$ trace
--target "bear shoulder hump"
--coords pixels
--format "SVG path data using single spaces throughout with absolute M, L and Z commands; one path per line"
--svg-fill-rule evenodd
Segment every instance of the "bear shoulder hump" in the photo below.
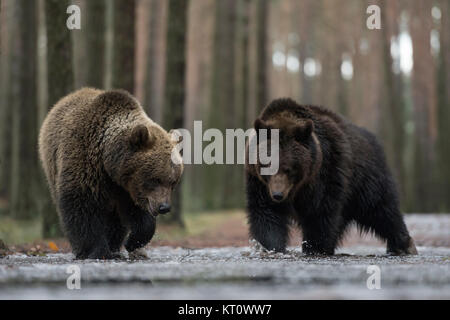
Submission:
M 137 101 L 130 93 L 125 90 L 121 89 L 116 89 L 112 90 L 105 91 L 97 96 L 93 102 L 94 104 L 98 104 L 112 108 L 128 109 L 131 110 L 138 109 L 141 107 Z

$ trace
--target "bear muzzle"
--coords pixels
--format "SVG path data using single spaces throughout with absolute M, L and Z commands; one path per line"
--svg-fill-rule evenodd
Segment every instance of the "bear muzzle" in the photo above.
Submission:
M 279 203 L 280 202 L 284 201 L 287 197 L 289 193 L 292 186 L 289 182 L 288 177 L 284 174 L 278 174 L 271 177 L 270 178 L 268 182 L 268 187 L 271 199 L 275 202 Z
M 158 206 L 158 213 L 162 214 L 166 214 L 166 213 L 170 212 L 171 208 L 170 204 L 166 202 L 162 203 Z
M 276 191 L 272 193 L 272 198 L 276 201 L 282 201 L 284 199 L 284 195 L 283 192 Z

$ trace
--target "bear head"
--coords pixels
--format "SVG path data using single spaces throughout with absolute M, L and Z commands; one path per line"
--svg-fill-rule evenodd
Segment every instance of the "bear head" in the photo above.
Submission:
M 259 147 L 261 143 L 266 144 L 268 150 L 270 150 L 270 143 L 266 140 L 260 139 L 260 129 L 267 129 L 267 139 L 271 138 L 271 129 L 279 129 L 279 162 L 278 171 L 272 175 L 261 175 L 261 166 L 265 166 L 258 162 L 255 166 L 255 172 L 258 177 L 267 187 L 268 192 L 271 198 L 275 202 L 281 202 L 294 195 L 296 191 L 308 181 L 312 180 L 321 165 L 321 157 L 320 146 L 317 137 L 314 132 L 314 122 L 310 119 L 299 119 L 294 117 L 287 112 L 283 112 L 276 116 L 274 115 L 267 119 L 259 118 L 255 120 L 254 127 L 257 133 Z
M 183 165 L 180 160 L 177 164 L 172 160 L 173 152 L 176 153 L 175 157 L 182 158 L 175 147 L 178 142 L 174 139 L 172 134 L 167 132 L 157 125 L 148 125 L 140 124 L 132 128 L 128 135 L 128 149 L 127 156 L 122 160 L 120 177 L 121 185 L 125 188 L 136 205 L 155 216 L 158 214 L 164 214 L 170 211 L 171 197 L 171 193 L 180 181 L 183 170 Z

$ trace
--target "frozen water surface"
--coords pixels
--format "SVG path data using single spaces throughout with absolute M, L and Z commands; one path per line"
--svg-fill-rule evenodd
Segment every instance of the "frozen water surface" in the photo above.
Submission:
M 192 249 L 158 247 L 148 250 L 149 260 L 141 261 L 122 260 L 116 261 L 75 260 L 71 254 L 52 254 L 45 257 L 30 257 L 22 255 L 13 255 L 0 260 L 0 298 L 75 299 L 108 298 L 123 299 L 171 298 L 186 299 L 282 299 L 315 298 L 450 298 L 450 248 L 419 247 L 420 256 L 386 256 L 382 247 L 347 247 L 339 251 L 337 255 L 329 257 L 312 257 L 303 255 L 298 248 L 290 248 L 286 254 L 264 253 L 249 247 Z M 81 271 L 81 290 L 70 290 L 66 288 L 67 267 L 74 264 L 79 266 Z M 378 265 L 381 271 L 381 289 L 368 290 L 366 283 L 368 276 L 367 269 L 368 265 Z
M 75 260 L 72 254 L 51 254 L 41 257 L 13 255 L 0 259 L 0 299 L 450 299 L 450 274 L 449 219 L 446 215 L 437 223 L 433 217 L 422 220 L 417 215 L 407 219 L 408 224 L 415 223 L 419 225 L 413 232 L 418 236 L 433 238 L 433 246 L 418 246 L 419 256 L 386 256 L 384 245 L 353 245 L 342 248 L 333 256 L 304 256 L 299 248 L 290 247 L 286 254 L 279 254 L 263 252 L 252 247 L 234 247 L 193 249 L 166 247 L 155 247 L 147 250 L 150 259 L 134 261 L 125 259 L 111 261 Z M 67 290 L 66 281 L 69 275 L 66 271 L 69 265 L 78 265 L 81 271 L 81 290 Z M 369 275 L 366 268 L 371 265 L 377 265 L 381 271 L 381 289 L 368 290 L 366 283 Z

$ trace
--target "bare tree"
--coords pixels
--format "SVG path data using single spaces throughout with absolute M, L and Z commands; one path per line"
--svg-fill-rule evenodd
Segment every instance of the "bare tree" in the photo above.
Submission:
M 163 116 L 163 125 L 168 130 L 174 128 L 182 128 L 184 124 L 185 85 L 186 55 L 186 31 L 187 23 L 188 1 L 184 0 L 169 0 L 168 15 L 168 21 L 171 21 L 167 26 L 167 46 L 166 69 L 166 80 L 164 101 L 165 105 Z M 183 222 L 181 212 L 181 184 L 174 192 L 172 196 L 172 212 L 168 220 L 183 226 Z
M 384 69 L 384 84 L 383 88 L 385 100 L 383 103 L 384 107 L 381 111 L 383 118 L 382 124 L 383 136 L 387 155 L 389 163 L 392 164 L 394 174 L 399 182 L 401 198 L 407 201 L 406 194 L 405 168 L 403 161 L 405 146 L 405 135 L 404 131 L 405 121 L 405 105 L 403 97 L 403 82 L 400 74 L 394 74 L 392 70 L 393 62 L 391 51 L 391 39 L 399 35 L 398 24 L 398 20 L 400 13 L 398 2 L 387 1 L 383 1 L 381 6 L 384 19 L 384 28 L 382 28 L 382 38 L 378 40 L 382 43 L 382 53 Z
M 168 2 L 164 0 L 151 0 L 150 5 L 150 14 L 148 30 L 148 43 L 146 53 L 146 67 L 144 71 L 145 83 L 145 87 L 144 100 L 147 111 L 152 119 L 157 122 L 162 122 L 162 111 L 164 103 L 165 82 L 166 70 L 165 72 L 166 64 L 167 20 Z
M 17 31 L 12 24 L 12 16 L 13 10 L 5 10 L 6 7 L 10 7 L 12 4 L 12 0 L 1 0 L 0 35 L 1 39 L 0 44 L 1 51 L 0 58 L 0 95 L 3 99 L 0 99 L 0 181 L 0 197 L 4 200 L 9 199 L 10 193 L 11 156 L 11 136 L 12 110 L 9 104 L 11 97 L 10 77 L 11 73 L 10 69 L 11 47 L 12 40 L 17 36 Z
M 450 147 L 448 141 L 450 134 L 450 128 L 448 124 L 450 121 L 450 4 L 447 0 L 438 1 L 441 12 L 440 27 L 439 26 L 440 38 L 440 50 L 439 55 L 438 78 L 438 133 L 437 146 L 439 166 L 438 167 L 439 174 L 436 182 L 437 186 L 437 193 L 439 197 L 440 210 L 448 212 L 450 208 L 450 201 L 448 194 L 450 187 Z
M 430 42 L 430 35 L 433 24 L 431 14 L 432 2 L 423 0 L 418 0 L 411 3 L 411 20 L 410 27 L 413 46 L 413 65 L 412 82 L 415 130 L 415 165 L 414 169 L 415 179 L 414 183 L 415 187 L 414 197 L 421 200 L 415 202 L 415 208 L 423 212 L 429 211 L 433 209 L 433 199 L 434 187 L 433 182 L 434 168 L 436 161 L 435 144 L 436 146 L 437 132 L 436 97 L 435 86 L 435 63 L 431 53 Z
M 66 26 L 66 18 L 67 20 L 66 10 L 69 5 L 69 1 L 53 0 L 45 0 L 45 15 L 47 38 L 47 54 L 48 100 L 48 111 L 58 100 L 72 91 L 74 86 L 74 81 L 71 39 L 70 31 Z M 41 173 L 43 183 L 40 189 L 42 193 L 39 200 L 41 213 L 43 217 L 43 237 L 54 237 L 62 234 L 59 225 L 58 216 L 45 183 L 45 179 Z
M 212 69 L 211 108 L 208 112 L 208 125 L 224 131 L 228 124 L 232 124 L 235 112 L 233 107 L 235 94 L 234 78 L 235 80 L 235 50 L 234 46 L 236 37 L 236 0 L 216 2 L 213 52 Z M 205 166 L 205 180 L 204 198 L 205 204 L 208 208 L 217 209 L 233 206 L 232 200 L 234 195 L 233 180 L 226 174 L 229 174 L 228 167 L 220 165 Z M 222 183 L 214 183 L 214 181 L 222 181 Z
M 211 69 L 213 52 L 214 30 L 215 17 L 214 13 L 216 2 L 207 0 L 196 0 L 190 2 L 189 11 L 187 42 L 186 90 L 185 121 L 185 128 L 192 131 L 194 121 L 200 119 L 206 120 L 206 115 L 210 107 L 210 99 L 212 68 Z M 184 210 L 203 210 L 206 208 L 204 199 L 206 187 L 206 173 L 203 166 L 197 165 L 187 165 L 183 174 L 183 198 L 191 200 L 183 203 Z
M 267 31 L 266 33 L 268 22 L 268 0 L 262 0 L 260 1 L 252 1 L 250 4 L 250 13 L 249 22 L 250 26 L 248 49 L 249 53 L 248 60 L 248 69 L 249 74 L 248 93 L 247 118 L 250 119 L 254 119 L 259 113 L 268 101 L 267 92 L 267 78 L 266 74 L 267 62 Z M 252 123 L 253 120 L 248 121 Z
M 90 86 L 98 88 L 104 88 L 105 62 L 105 52 L 106 10 L 106 0 L 92 0 L 90 1 L 85 1 L 85 12 L 86 20 L 82 34 L 85 38 L 85 43 L 84 47 L 86 60 L 84 64 L 76 67 L 85 68 L 84 74 L 86 77 L 83 82 L 83 86 Z
M 135 44 L 135 0 L 124 1 L 120 0 L 114 0 L 114 7 L 113 12 L 114 16 L 113 29 L 113 51 L 112 74 L 112 87 L 124 89 L 133 94 L 134 92 L 134 88 Z
M 12 216 L 16 218 L 30 218 L 36 215 L 36 189 L 39 179 L 39 174 L 36 149 L 37 135 L 36 59 L 37 35 L 36 27 L 37 15 L 36 1 L 18 0 L 9 5 L 13 13 L 13 24 L 17 34 L 11 46 L 10 66 L 11 70 L 11 99 L 8 106 L 12 109 L 12 124 L 11 177 L 10 192 L 11 190 L 10 207 Z M 26 26 L 34 26 L 29 28 Z

